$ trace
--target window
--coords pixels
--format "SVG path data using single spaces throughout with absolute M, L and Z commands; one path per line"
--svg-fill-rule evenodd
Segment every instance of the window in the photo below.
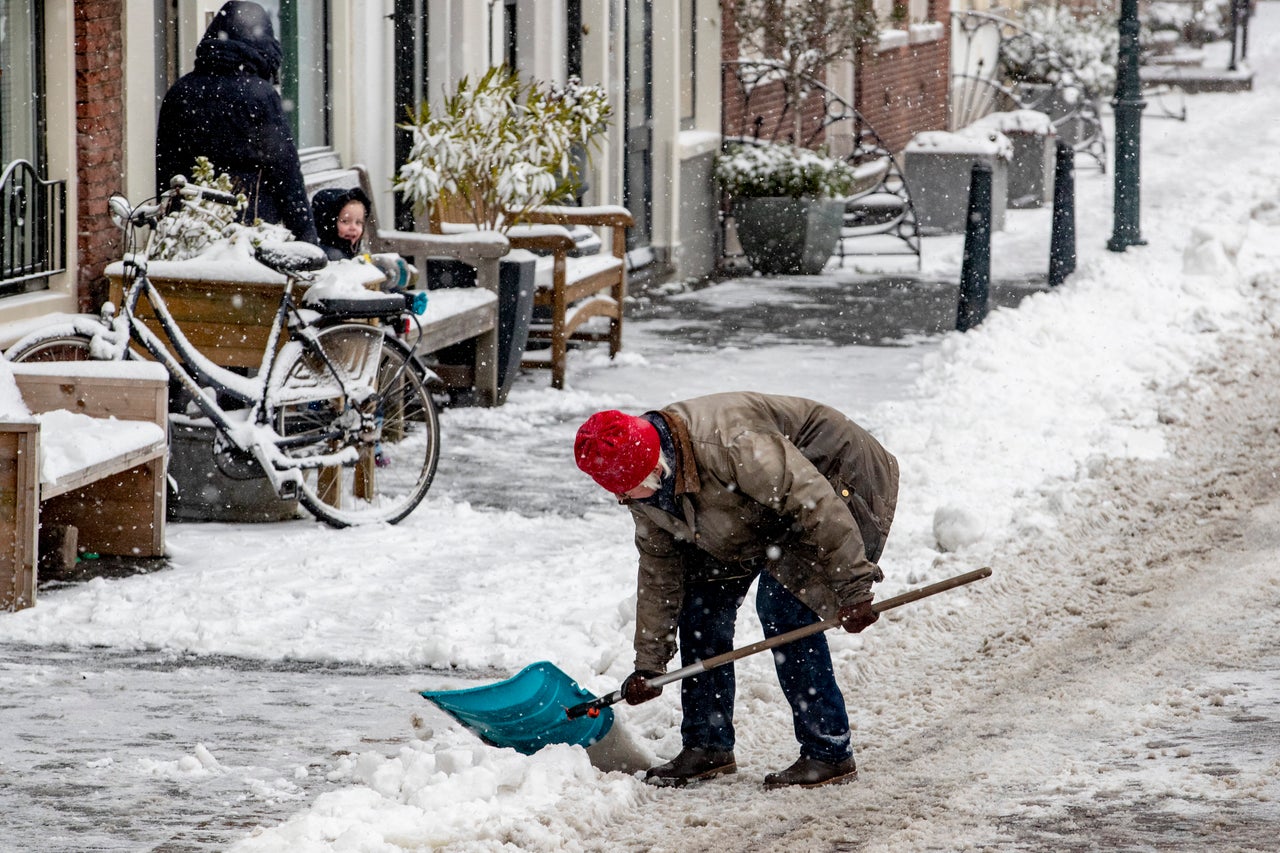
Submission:
M 925 23 L 929 21 L 929 7 L 928 0 L 874 0 L 874 8 L 882 29 L 905 29 L 911 24 Z
M 289 113 L 296 144 L 299 149 L 329 146 L 330 142 L 330 71 L 329 0 L 258 0 L 270 15 L 284 54 L 281 81 L 282 98 Z
M 683 66 L 680 70 L 680 117 L 682 129 L 691 129 L 694 125 L 696 114 L 696 76 L 697 4 L 696 0 L 680 0 L 680 39 L 682 40 L 680 61 Z
M 41 4 L 25 0 L 0 0 L 0 295 L 4 296 L 47 288 L 49 276 L 66 270 L 66 181 L 45 181 L 43 42 Z
M 44 165 L 41 100 L 43 92 L 40 14 L 40 4 L 26 0 L 0 0 L 0 171 L 12 161 L 20 159 L 29 161 L 42 173 Z

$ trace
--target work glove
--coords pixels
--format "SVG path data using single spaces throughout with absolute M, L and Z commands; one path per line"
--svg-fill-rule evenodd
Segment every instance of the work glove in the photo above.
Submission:
M 861 603 L 846 605 L 841 607 L 838 614 L 843 628 L 850 633 L 858 633 L 878 620 L 879 614 L 873 609 L 872 600 L 867 600 Z
M 637 670 L 630 675 L 622 684 L 620 691 L 626 702 L 631 705 L 638 705 L 658 697 L 662 691 L 662 686 L 652 687 L 647 683 L 647 679 L 655 678 L 662 674 L 653 671 Z

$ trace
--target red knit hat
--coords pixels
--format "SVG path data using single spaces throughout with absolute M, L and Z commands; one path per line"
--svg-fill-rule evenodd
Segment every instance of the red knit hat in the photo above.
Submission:
M 640 485 L 657 466 L 660 456 L 660 438 L 657 430 L 649 421 L 614 410 L 605 410 L 592 415 L 578 430 L 574 447 L 575 460 L 579 468 L 589 475 L 601 486 L 613 494 L 621 495 Z

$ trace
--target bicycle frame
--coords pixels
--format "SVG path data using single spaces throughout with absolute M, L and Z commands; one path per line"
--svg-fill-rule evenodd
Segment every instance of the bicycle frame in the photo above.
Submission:
M 345 412 L 335 420 L 329 437 L 339 439 L 348 431 L 370 428 L 359 409 L 371 392 L 369 388 L 352 387 L 316 342 L 316 328 L 293 301 L 295 282 L 313 280 L 314 276 L 304 272 L 283 272 L 285 282 L 256 376 L 246 377 L 213 363 L 189 341 L 161 294 L 148 278 L 150 239 L 144 251 L 125 260 L 125 286 L 118 315 L 106 308 L 97 329 L 88 332 L 93 340 L 107 344 L 112 359 L 125 359 L 131 340 L 144 348 L 184 389 L 201 412 L 236 449 L 253 455 L 277 493 L 286 499 L 295 494 L 302 470 L 355 463 L 358 451 L 348 446 L 331 453 L 289 457 L 280 450 L 317 441 L 315 435 L 293 441 L 278 434 L 268 419 L 274 405 L 320 399 L 314 395 L 295 399 L 281 393 L 284 389 L 273 385 L 274 372 L 286 355 L 293 359 L 291 349 L 301 348 L 324 364 L 338 394 L 346 401 Z M 126 245 L 131 242 L 133 228 L 167 206 L 178 191 L 162 193 L 156 205 L 131 209 L 125 217 Z M 164 336 L 163 340 L 137 313 L 138 302 L 145 297 Z M 232 414 L 217 400 L 220 391 L 248 407 Z M 279 344 L 287 327 L 292 340 Z M 431 372 L 418 366 L 425 376 Z

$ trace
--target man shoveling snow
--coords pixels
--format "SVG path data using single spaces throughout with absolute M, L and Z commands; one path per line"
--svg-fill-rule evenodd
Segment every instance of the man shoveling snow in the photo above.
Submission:
M 639 560 L 635 671 L 621 686 L 622 697 L 633 706 L 657 697 L 662 689 L 647 682 L 664 671 L 678 644 L 684 666 L 731 651 L 736 613 L 753 581 L 759 577 L 756 604 L 766 639 L 837 615 L 846 631 L 858 633 L 876 620 L 871 585 L 883 577 L 877 565 L 897 506 L 898 462 L 868 432 L 832 408 L 807 399 L 751 393 L 725 393 L 691 399 L 636 417 L 612 410 L 595 413 L 579 429 L 574 445 L 576 464 L 632 511 Z M 778 678 L 791 709 L 801 757 L 788 768 L 765 776 L 765 787 L 814 787 L 856 779 L 848 718 L 823 634 L 817 633 L 774 650 Z M 647 782 L 675 787 L 734 772 L 734 667 L 725 665 L 681 681 L 683 750 L 671 761 L 646 771 Z

